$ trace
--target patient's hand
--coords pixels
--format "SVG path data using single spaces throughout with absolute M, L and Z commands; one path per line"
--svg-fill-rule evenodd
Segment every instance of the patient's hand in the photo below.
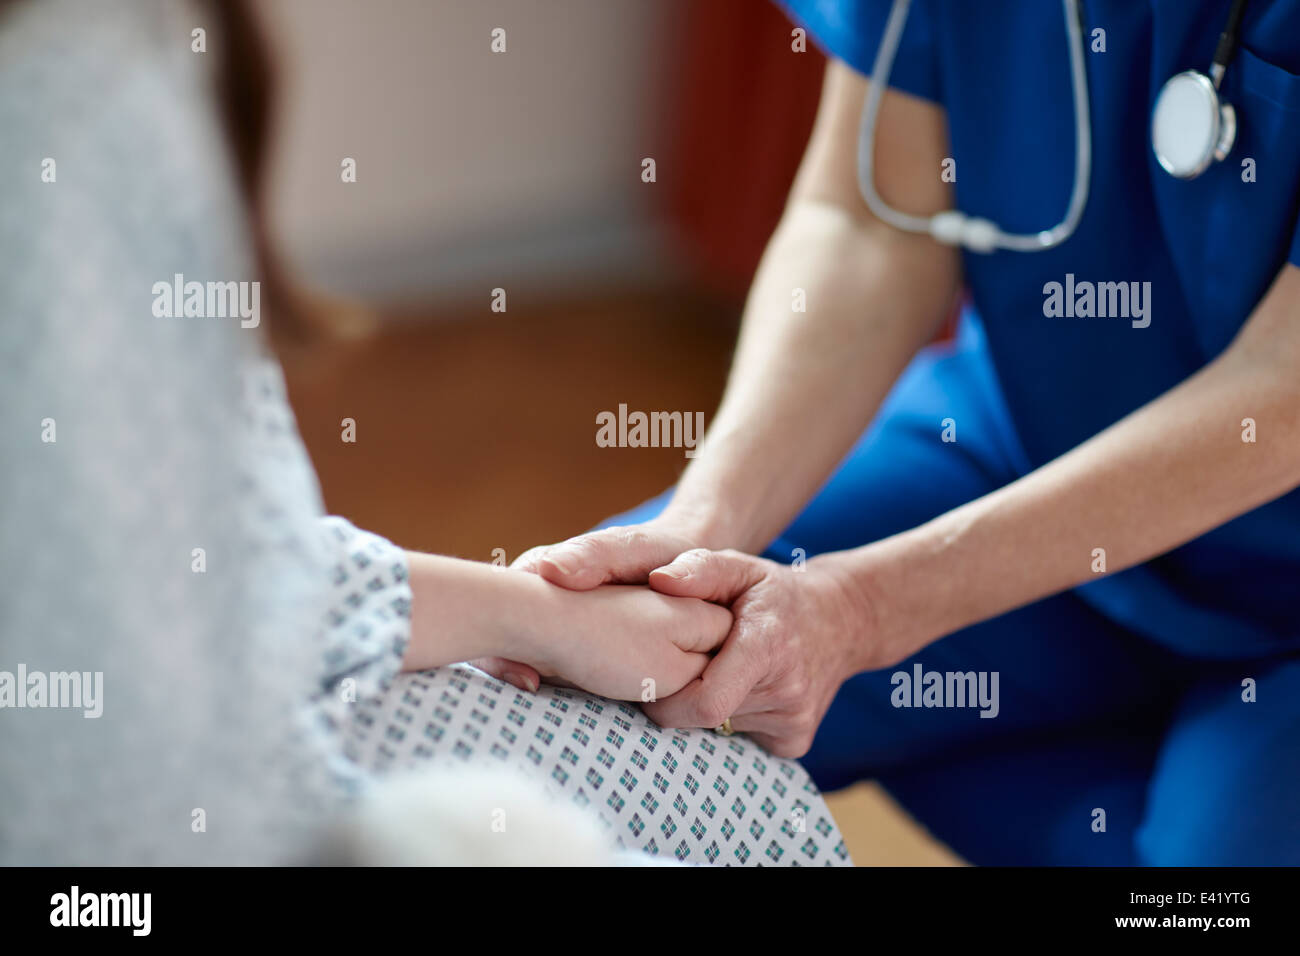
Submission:
M 524 602 L 535 612 L 516 622 L 519 651 L 512 659 L 532 665 L 544 679 L 573 684 L 598 695 L 625 700 L 652 700 L 673 694 L 699 675 L 732 626 L 732 615 L 725 608 L 696 599 L 666 596 L 644 587 L 610 585 L 583 592 L 569 591 L 530 575 L 530 580 L 540 586 L 537 602 Z

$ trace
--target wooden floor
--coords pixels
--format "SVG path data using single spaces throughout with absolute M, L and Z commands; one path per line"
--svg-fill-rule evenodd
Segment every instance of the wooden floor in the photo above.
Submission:
M 317 469 L 328 509 L 407 547 L 487 561 L 501 548 L 510 560 L 532 545 L 561 540 L 672 485 L 686 463 L 680 449 L 615 449 L 596 446 L 596 414 L 626 404 L 630 410 L 703 411 L 710 420 L 723 386 L 735 335 L 734 309 L 687 293 L 617 294 L 595 302 L 511 303 L 504 315 L 481 308 L 394 315 L 368 338 L 319 346 L 311 356 L 291 358 L 285 367 L 300 428 Z M 858 864 L 939 865 L 956 860 L 919 830 L 873 785 L 864 785 L 827 797 Z M 344 418 L 355 420 L 355 444 L 340 440 Z

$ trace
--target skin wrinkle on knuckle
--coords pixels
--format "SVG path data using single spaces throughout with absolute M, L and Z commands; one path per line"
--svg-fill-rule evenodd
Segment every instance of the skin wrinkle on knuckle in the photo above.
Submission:
M 709 562 L 712 552 L 702 548 L 694 548 L 684 552 L 676 557 L 672 563 L 677 564 L 684 564 L 693 570 L 702 570 Z
M 723 712 L 725 708 L 720 698 L 716 696 L 711 696 L 701 700 L 697 708 L 697 716 L 701 724 L 708 727 L 718 727 L 731 715 Z
M 617 530 L 617 544 L 623 548 L 630 550 L 640 550 L 652 544 L 652 537 L 645 529 L 638 526 L 628 526 Z
M 738 654 L 759 674 L 765 674 L 771 672 L 768 664 L 765 643 L 761 635 L 748 620 L 740 618 L 728 639 L 728 643 L 733 651 Z
M 754 661 L 756 671 L 763 674 L 771 674 L 776 668 L 779 657 L 775 652 L 773 632 L 779 630 L 779 625 L 764 611 L 745 613 L 736 628 L 735 639 L 745 654 Z

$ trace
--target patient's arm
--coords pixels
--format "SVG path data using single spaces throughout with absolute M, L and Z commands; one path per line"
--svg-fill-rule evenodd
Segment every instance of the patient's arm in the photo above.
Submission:
M 548 583 L 537 575 L 451 558 L 412 552 L 408 554 L 413 601 L 411 637 L 402 663 L 405 670 L 417 670 L 491 655 L 528 664 L 544 677 L 561 678 L 591 692 L 616 699 L 641 700 L 650 680 L 652 697 L 666 697 L 697 677 L 732 625 L 729 611 L 703 601 L 665 596 L 641 587 L 608 586 L 585 592 L 570 591 Z

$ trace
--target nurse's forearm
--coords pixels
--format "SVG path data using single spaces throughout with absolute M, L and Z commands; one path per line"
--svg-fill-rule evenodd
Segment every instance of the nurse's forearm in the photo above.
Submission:
M 742 333 L 726 394 L 703 444 L 681 481 L 663 518 L 694 545 L 751 551 L 766 546 L 806 503 L 859 436 L 908 359 L 932 337 L 952 305 L 960 277 L 960 256 L 951 248 L 883 226 L 862 201 L 857 182 L 858 132 L 868 81 L 840 61 L 828 63 L 818 115 L 781 224 L 768 245 L 746 307 Z M 915 214 L 928 214 L 952 206 L 951 186 L 937 172 L 948 153 L 945 113 L 936 105 L 889 89 L 882 98 L 875 159 L 877 188 L 894 206 Z
M 1300 270 L 1289 266 L 1230 348 L 1196 375 L 1070 452 L 1017 481 L 908 532 L 827 559 L 845 566 L 886 619 L 878 622 L 882 638 L 918 647 L 970 624 L 1157 556 L 1300 486 Z
M 665 517 L 690 529 L 687 535 L 702 546 L 751 550 L 765 546 L 798 512 L 856 440 L 906 362 L 934 333 L 950 308 L 957 279 L 956 257 L 927 240 L 908 237 L 873 222 L 865 224 L 830 204 L 795 202 L 768 247 L 747 304 L 743 330 L 726 394 L 704 442 L 682 479 Z M 795 311 L 800 294 L 806 301 L 806 311 Z

